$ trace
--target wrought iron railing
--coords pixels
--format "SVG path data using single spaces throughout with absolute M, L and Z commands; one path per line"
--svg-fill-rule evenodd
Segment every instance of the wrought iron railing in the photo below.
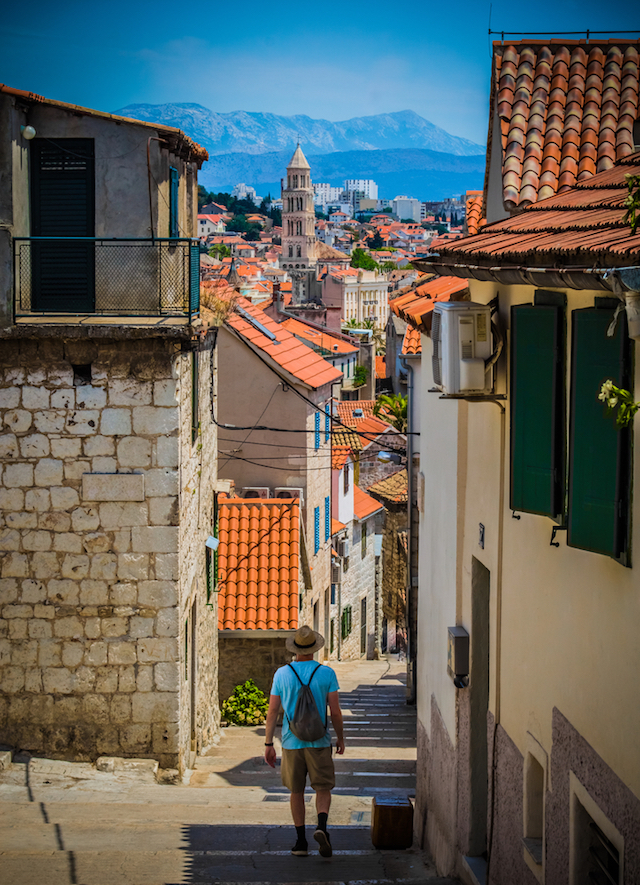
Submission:
M 16 318 L 52 314 L 132 316 L 183 316 L 191 319 L 199 313 L 200 261 L 199 241 L 188 239 L 60 238 L 32 237 L 28 238 L 14 238 L 14 312 Z

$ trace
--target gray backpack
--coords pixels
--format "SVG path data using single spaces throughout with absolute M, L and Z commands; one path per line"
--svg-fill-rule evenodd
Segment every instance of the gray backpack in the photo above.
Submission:
M 289 726 L 291 731 L 299 740 L 310 743 L 314 742 L 322 738 L 326 734 L 327 726 L 326 707 L 325 711 L 325 721 L 323 722 L 310 686 L 313 677 L 322 664 L 317 665 L 310 677 L 309 682 L 305 685 L 292 665 L 288 664 L 300 683 L 300 687 L 296 703 L 293 717 L 289 719 Z

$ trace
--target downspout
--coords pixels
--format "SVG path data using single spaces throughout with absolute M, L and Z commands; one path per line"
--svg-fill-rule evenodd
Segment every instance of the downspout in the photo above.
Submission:
M 414 639 L 414 633 L 418 626 L 413 617 L 414 598 L 413 585 L 413 504 L 414 495 L 413 468 L 413 445 L 414 413 L 413 394 L 414 390 L 413 367 L 406 356 L 400 356 L 400 363 L 407 372 L 407 394 L 408 398 L 407 421 L 407 486 L 408 505 L 407 561 L 406 598 L 405 614 L 407 637 L 407 693 L 406 700 L 408 704 L 416 704 L 416 651 Z M 417 614 L 417 595 L 416 597 L 416 616 Z

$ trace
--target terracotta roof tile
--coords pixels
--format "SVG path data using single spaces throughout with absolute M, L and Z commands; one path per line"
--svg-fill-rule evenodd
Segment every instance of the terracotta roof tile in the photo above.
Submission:
M 332 446 L 332 469 L 341 470 L 348 460 L 351 454 L 351 448 L 348 446 Z
M 468 292 L 468 284 L 466 280 L 451 276 L 432 277 L 426 282 L 421 282 L 400 297 L 389 302 L 390 309 L 393 313 L 406 321 L 410 326 L 420 331 L 430 331 L 432 314 L 435 303 L 441 301 L 462 300 Z
M 393 429 L 392 425 L 378 417 L 372 416 L 363 418 L 357 420 L 356 430 L 361 440 L 364 449 L 384 433 Z
M 386 378 L 386 363 L 385 356 L 381 355 L 376 355 L 375 360 L 375 372 L 377 378 Z
M 342 335 L 334 335 L 326 330 L 320 331 L 304 322 L 294 318 L 287 318 L 280 325 L 288 330 L 298 338 L 303 339 L 307 342 L 316 350 L 322 350 L 328 354 L 352 354 L 358 352 L 360 346 L 356 343 L 346 341 Z
M 404 503 L 408 502 L 408 476 L 406 468 L 389 476 L 369 487 L 368 492 L 376 497 L 396 503 Z
M 361 521 L 382 510 L 383 506 L 380 503 L 365 492 L 356 485 L 354 485 L 354 514 L 357 520 Z
M 345 446 L 349 448 L 354 452 L 362 451 L 362 443 L 358 435 L 355 430 L 342 427 L 336 424 L 332 434 L 332 446 L 335 447 Z
M 342 373 L 319 355 L 309 346 L 305 344 L 245 298 L 238 298 L 238 306 L 275 337 L 271 338 L 250 321 L 235 311 L 225 320 L 226 324 L 237 332 L 242 338 L 276 362 L 279 366 L 304 383 L 315 389 L 342 379 Z
M 291 629 L 298 627 L 300 540 L 300 513 L 298 500 L 229 499 L 221 497 L 219 504 L 219 535 L 220 545 L 218 549 L 219 629 Z
M 574 267 L 613 267 L 640 261 L 640 232 L 631 237 L 629 224 L 623 222 L 624 204 L 628 191 L 625 175 L 640 175 L 640 151 L 630 157 L 619 161 L 609 170 L 581 180 L 568 190 L 536 203 L 510 218 L 489 225 L 476 235 L 459 240 L 440 252 L 440 258 L 435 264 L 442 268 L 448 265 L 470 263 L 492 266 L 498 262 L 530 266 L 558 266 L 569 263 Z M 399 299 L 389 305 L 396 312 L 394 304 L 403 300 Z
M 343 423 L 354 427 L 357 421 L 353 417 L 353 410 L 362 410 L 364 417 L 373 415 L 373 408 L 375 404 L 375 400 L 362 400 L 358 401 L 340 401 L 335 404 L 338 412 L 338 416 Z
M 401 353 L 403 355 L 415 355 L 421 353 L 421 335 L 419 330 L 411 326 L 408 326 L 404 336 Z
M 340 522 L 332 517 L 331 520 L 331 534 L 332 536 L 345 529 L 346 525 Z M 333 550 L 332 551 L 333 555 L 337 555 Z
M 503 198 L 506 208 L 513 209 L 544 199 L 612 166 L 615 161 L 628 156 L 633 152 L 633 122 L 638 117 L 640 70 L 639 44 L 634 41 L 617 40 L 603 43 L 552 40 L 547 42 L 527 41 L 506 44 L 494 43 L 494 75 L 492 85 L 492 100 L 499 114 L 502 155 Z M 477 233 L 468 223 L 468 234 Z

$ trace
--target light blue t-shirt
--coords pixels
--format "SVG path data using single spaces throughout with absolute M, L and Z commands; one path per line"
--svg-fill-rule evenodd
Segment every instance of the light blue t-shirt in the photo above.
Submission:
M 289 729 L 289 720 L 294 714 L 300 688 L 300 683 L 288 664 L 276 670 L 270 694 L 280 697 L 284 711 L 281 742 L 284 749 L 297 749 L 307 747 L 326 747 L 331 745 L 331 737 L 328 731 L 325 736 L 314 742 L 304 742 L 297 738 Z M 311 682 L 311 689 L 323 722 L 327 714 L 327 694 L 339 690 L 336 673 L 328 666 L 323 665 L 314 660 L 307 661 L 295 661 L 291 663 L 303 683 L 307 685 L 314 670 L 318 668 Z

